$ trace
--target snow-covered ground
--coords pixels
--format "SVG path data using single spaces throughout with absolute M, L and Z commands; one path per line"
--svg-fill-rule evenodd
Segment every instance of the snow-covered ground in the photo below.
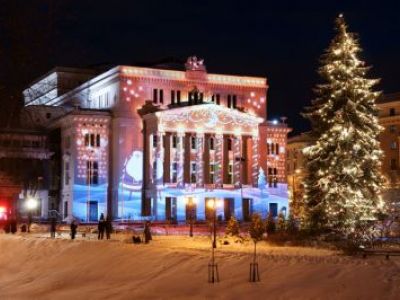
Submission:
M 263 243 L 259 244 L 259 262 L 261 282 L 255 283 L 248 282 L 249 264 L 251 258 L 252 244 L 219 246 L 216 250 L 216 257 L 219 267 L 221 282 L 211 285 L 207 281 L 207 266 L 210 256 L 210 240 L 205 237 L 164 237 L 156 236 L 151 244 L 142 244 L 138 245 L 123 243 L 125 236 L 114 237 L 109 241 L 85 240 L 81 238 L 73 241 L 66 238 L 51 239 L 39 234 L 13 236 L 0 233 L 0 299 L 148 299 L 399 299 L 400 291 L 400 260 L 394 258 L 387 261 L 382 257 L 364 259 L 344 256 L 333 251 L 320 249 L 293 247 L 273 247 Z

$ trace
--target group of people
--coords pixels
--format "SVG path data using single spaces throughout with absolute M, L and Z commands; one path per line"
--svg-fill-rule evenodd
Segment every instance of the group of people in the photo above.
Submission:
M 110 239 L 112 231 L 112 224 L 111 219 L 108 215 L 106 220 L 105 218 L 104 220 L 104 215 L 102 212 L 98 225 L 98 239 L 104 239 L 104 233 L 106 233 L 106 236 L 107 240 Z

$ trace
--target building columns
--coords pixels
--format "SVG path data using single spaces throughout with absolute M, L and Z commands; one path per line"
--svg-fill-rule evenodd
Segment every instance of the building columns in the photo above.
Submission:
M 223 135 L 221 134 L 216 134 L 215 137 L 215 183 L 216 187 L 222 187 L 223 179 L 222 173 L 223 169 Z
M 242 183 L 241 172 L 242 157 L 241 148 L 241 137 L 240 135 L 236 135 L 233 139 L 233 143 L 232 147 L 233 153 L 233 182 L 235 187 L 240 187 Z
M 258 144 L 258 136 L 253 136 L 252 139 L 252 155 L 251 159 L 252 177 L 252 183 L 254 187 L 257 187 L 258 185 L 259 165 L 259 161 Z
M 177 136 L 178 141 L 177 144 L 177 163 L 178 161 L 177 168 L 177 186 L 180 187 L 184 187 L 184 138 L 185 134 L 183 133 L 178 133 Z
M 204 184 L 204 168 L 203 164 L 204 146 L 204 134 L 202 133 L 196 133 L 196 176 L 197 186 L 202 187 Z

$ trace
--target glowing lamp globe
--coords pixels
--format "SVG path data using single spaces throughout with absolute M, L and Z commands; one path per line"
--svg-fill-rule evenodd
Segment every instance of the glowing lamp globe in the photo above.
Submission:
M 30 210 L 36 209 L 38 206 L 38 201 L 36 199 L 32 198 L 28 198 L 26 202 L 26 208 Z

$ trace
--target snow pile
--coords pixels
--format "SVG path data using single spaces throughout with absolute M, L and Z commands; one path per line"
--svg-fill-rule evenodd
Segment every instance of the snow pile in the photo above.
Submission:
M 154 243 L 137 245 L 124 243 L 117 240 L 103 241 L 78 239 L 74 241 L 60 238 L 54 240 L 36 236 L 13 236 L 0 234 L 0 299 L 189 299 L 379 299 L 397 299 L 400 289 L 399 285 L 400 275 L 397 259 L 371 258 L 366 259 L 345 257 L 332 251 L 319 249 L 288 247 L 271 247 L 263 243 L 259 243 L 259 259 L 261 283 L 248 283 L 248 274 L 252 248 L 252 244 L 219 246 L 216 250 L 216 261 L 218 262 L 221 282 L 213 285 L 207 282 L 207 266 L 210 256 L 210 240 L 205 237 L 154 237 Z

